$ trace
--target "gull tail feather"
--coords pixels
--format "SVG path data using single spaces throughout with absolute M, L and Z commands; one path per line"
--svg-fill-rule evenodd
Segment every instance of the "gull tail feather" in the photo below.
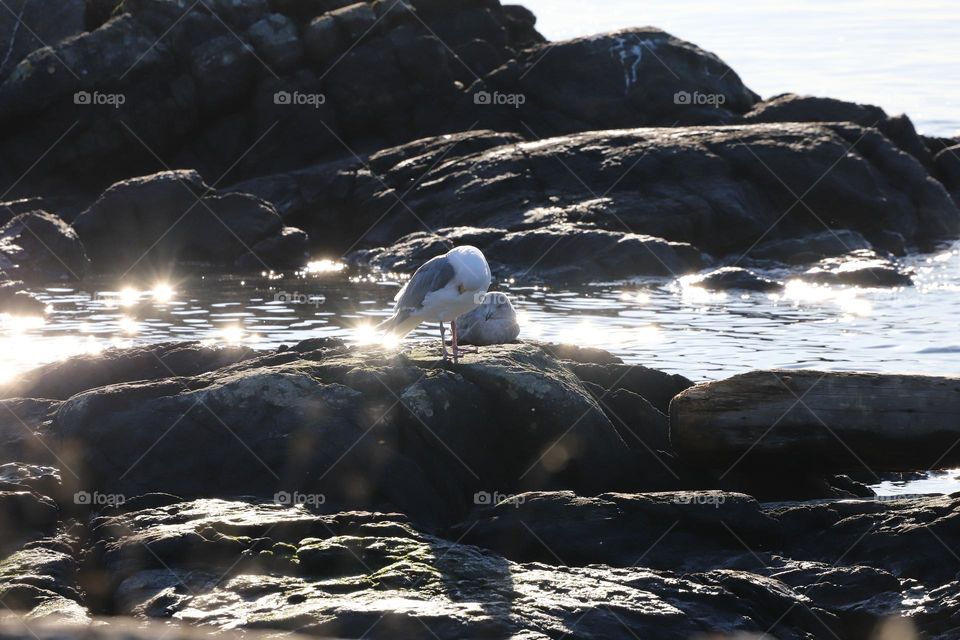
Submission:
M 421 318 L 409 315 L 408 313 L 398 313 L 382 322 L 375 327 L 377 331 L 394 337 L 400 339 L 406 336 L 422 322 Z

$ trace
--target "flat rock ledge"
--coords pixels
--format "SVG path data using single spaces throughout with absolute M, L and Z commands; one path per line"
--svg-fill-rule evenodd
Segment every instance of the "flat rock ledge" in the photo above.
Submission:
M 400 350 L 349 347 L 334 339 L 315 339 L 267 353 L 179 343 L 119 350 L 48 364 L 0 392 L 0 596 L 17 618 L 0 622 L 0 638 L 104 637 L 191 637 L 195 632 L 292 634 L 345 638 L 693 638 L 705 634 L 872 640 L 882 625 L 899 625 L 941 640 L 955 637 L 960 570 L 958 496 L 874 497 L 868 487 L 837 473 L 852 467 L 838 439 L 875 471 L 928 468 L 936 443 L 946 443 L 959 394 L 955 379 L 804 372 L 760 372 L 696 386 L 684 378 L 624 363 L 604 351 L 559 345 L 522 343 L 484 348 L 455 365 L 436 360 L 436 343 Z M 836 439 L 819 433 L 799 409 L 826 417 Z M 785 417 L 757 427 L 781 405 Z M 755 434 L 759 443 L 743 455 L 743 440 Z M 872 428 L 879 445 L 862 436 Z

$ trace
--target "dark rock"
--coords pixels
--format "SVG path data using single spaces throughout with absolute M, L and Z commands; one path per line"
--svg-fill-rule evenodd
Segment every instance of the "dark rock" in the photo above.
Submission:
M 352 260 L 386 272 L 412 272 L 429 259 L 446 253 L 455 247 L 461 245 L 484 247 L 505 235 L 503 231 L 496 229 L 484 229 L 472 227 L 458 227 L 437 230 L 433 232 L 416 232 L 403 237 L 390 246 L 353 254 Z
M 0 495 L 0 548 L 4 548 L 8 545 L 40 535 L 52 532 L 58 523 L 58 510 L 56 504 L 48 498 L 28 490 L 1 490 Z
M 256 57 L 250 45 L 240 40 L 234 34 L 225 34 L 195 46 L 190 53 L 191 61 L 190 73 L 196 85 L 197 106 L 202 113 L 215 113 L 222 112 L 252 90 L 256 77 L 256 67 L 261 63 Z
M 825 258 L 840 256 L 853 251 L 872 249 L 871 243 L 858 232 L 842 229 L 828 230 L 798 238 L 791 238 L 761 243 L 749 253 L 750 257 L 790 264 L 806 264 L 816 262 Z M 885 232 L 875 232 L 875 235 Z
M 703 268 L 705 262 L 701 252 L 690 244 L 679 242 L 670 242 L 657 237 L 603 230 L 592 226 L 564 224 L 560 223 L 533 230 L 510 233 L 486 247 L 484 251 L 490 261 L 506 267 L 508 273 L 539 276 L 553 280 L 593 280 L 605 278 L 616 279 L 644 275 L 676 276 Z M 571 256 L 576 256 L 579 260 L 571 262 Z
M 899 233 L 892 231 L 879 230 L 874 232 L 871 237 L 874 245 L 879 249 L 897 257 L 904 257 L 907 253 L 907 244 L 905 238 Z
M 167 622 L 151 621 L 113 616 L 106 618 L 98 618 L 57 620 L 56 616 L 40 620 L 18 616 L 7 616 L 0 619 L 0 636 L 5 640 L 61 640 L 67 637 L 88 640 L 177 640 L 200 640 L 209 636 L 209 631 L 180 625 L 171 625 Z M 276 633 L 266 633 L 247 630 L 243 635 L 250 640 L 263 640 L 274 637 Z M 294 640 L 310 637 L 299 634 L 287 633 L 288 637 Z
M 309 253 L 309 237 L 303 230 L 293 227 L 283 227 L 279 232 L 255 244 L 250 251 L 237 260 L 238 268 L 249 270 L 297 268 L 306 264 Z
M 0 81 L 6 78 L 21 60 L 33 51 L 48 46 L 54 46 L 69 37 L 81 33 L 85 30 L 85 0 L 12 0 L 4 4 L 5 11 L 0 16 L 0 40 L 4 43 L 2 57 L 0 61 Z
M 570 363 L 607 365 L 616 364 L 623 364 L 622 359 L 605 350 L 592 347 L 584 347 L 575 344 L 559 343 L 543 343 L 539 346 L 555 357 Z M 595 381 L 581 378 L 591 382 Z M 579 376 L 575 368 L 575 372 Z
M 315 18 L 311 21 L 304 34 L 305 47 L 312 63 L 318 66 L 324 66 L 332 62 L 342 49 L 339 32 L 335 19 L 329 13 Z
M 657 409 L 648 401 L 638 394 L 623 388 L 619 388 L 611 392 L 604 391 L 598 395 L 597 400 L 626 443 L 632 448 L 645 450 L 652 453 L 658 451 L 670 451 L 669 432 L 669 421 L 666 415 Z
M 125 271 L 160 266 L 168 267 L 178 261 L 194 261 L 216 265 L 229 265 L 259 242 L 281 232 L 282 221 L 273 207 L 253 196 L 236 193 L 217 195 L 193 170 L 161 173 L 114 184 L 73 224 L 86 247 L 95 268 L 99 271 Z
M 43 211 L 35 211 L 18 215 L 0 229 L 0 271 L 5 271 L 8 275 L 24 280 L 44 283 L 63 279 L 80 280 L 86 274 L 89 260 L 75 231 L 57 216 Z
M 406 146 L 403 156 L 387 155 L 398 171 L 379 165 L 377 179 L 355 174 L 359 179 L 336 208 L 363 212 L 357 220 L 366 245 L 384 246 L 424 227 L 449 228 L 462 225 L 503 230 L 511 234 L 483 248 L 493 257 L 514 261 L 519 272 L 564 260 L 567 272 L 576 272 L 581 261 L 591 269 L 610 270 L 602 255 L 622 257 L 627 251 L 614 240 L 635 234 L 690 244 L 713 255 L 741 255 L 759 240 L 778 241 L 823 234 L 825 225 L 855 231 L 868 239 L 893 231 L 911 245 L 960 233 L 960 213 L 947 193 L 912 156 L 904 154 L 878 133 L 852 125 L 783 123 L 732 127 L 666 128 L 595 132 L 522 144 L 513 143 L 455 158 L 456 146 L 440 163 L 413 179 L 402 159 L 439 140 Z M 610 261 L 668 273 L 643 242 L 632 240 L 629 245 L 630 260 Z M 571 262 L 570 254 L 548 248 L 574 242 L 581 250 Z M 507 250 L 522 244 L 526 255 Z M 794 195 L 806 193 L 801 206 Z M 665 260 L 672 270 L 683 267 Z M 591 256 L 598 245 L 601 258 Z
M 604 638 L 659 637 L 684 640 L 702 629 L 771 630 L 783 638 L 810 636 L 821 626 L 801 595 L 778 580 L 740 570 L 690 576 L 674 571 L 600 564 L 576 567 L 559 566 L 553 556 L 548 564 L 515 562 L 491 551 L 417 532 L 398 515 L 361 513 L 314 515 L 302 509 L 219 501 L 199 501 L 94 522 L 105 583 L 114 586 L 119 611 L 140 616 L 188 619 L 191 623 L 227 629 L 309 629 L 312 634 L 348 637 L 364 636 L 374 622 L 379 630 L 373 637 L 553 637 L 567 633 Z M 703 532 L 704 523 L 718 522 L 714 505 L 673 504 L 670 497 L 613 496 L 592 501 L 595 516 L 607 505 L 634 513 L 682 514 L 695 540 L 710 540 L 714 549 L 729 550 L 740 543 L 728 532 L 715 541 Z M 774 523 L 741 496 L 739 505 L 727 504 L 728 514 L 743 513 L 735 531 L 748 533 L 752 526 L 771 527 Z M 566 518 L 567 526 L 584 531 L 580 541 L 597 540 L 587 521 Z M 612 531 L 617 521 L 598 519 L 592 523 Z M 246 558 L 241 569 L 229 567 L 233 558 Z M 572 547 L 576 537 L 569 535 L 562 549 Z M 514 514 L 504 511 L 503 516 L 519 526 Z M 576 512 L 586 515 L 591 507 L 585 505 Z M 571 504 L 557 504 L 558 513 Z M 801 603 L 803 614 L 792 612 Z M 814 608 L 829 620 L 830 613 Z
M 432 352 L 415 351 L 413 360 L 375 353 L 333 352 L 280 365 L 259 366 L 252 360 L 206 375 L 106 387 L 74 396 L 59 409 L 53 428 L 67 449 L 78 455 L 75 465 L 89 481 L 88 490 L 129 496 L 158 491 L 184 495 L 269 495 L 295 489 L 323 494 L 331 504 L 348 504 L 352 507 L 391 505 L 428 522 L 466 511 L 476 490 L 522 486 L 578 488 L 587 492 L 628 485 L 632 476 L 627 449 L 617 431 L 573 375 L 539 349 L 523 344 L 485 348 L 482 356 L 467 356 L 453 373 L 437 368 Z M 211 468 L 203 458 L 184 453 L 216 450 L 233 462 L 227 468 Z M 511 451 L 494 464 L 483 451 Z M 114 443 L 110 447 L 92 446 L 107 439 Z
M 767 292 L 778 291 L 782 289 L 783 285 L 775 281 L 763 277 L 741 267 L 725 267 L 703 275 L 684 278 L 683 282 L 684 286 L 698 287 L 709 290 L 718 291 L 737 290 Z
M 32 293 L 26 290 L 24 282 L 19 281 L 0 282 L 0 313 L 8 313 L 18 315 L 44 315 L 47 305 Z
M 81 355 L 47 365 L 19 375 L 16 380 L 0 388 L 0 397 L 12 398 L 16 397 L 66 399 L 78 393 L 100 387 L 134 381 L 152 380 L 178 376 L 194 376 L 242 361 L 253 356 L 253 352 L 245 347 L 208 347 L 195 343 L 169 343 L 126 349 L 108 349 L 93 355 Z
M 927 147 L 916 131 L 911 121 L 904 115 L 890 117 L 879 107 L 848 102 L 836 99 L 783 94 L 756 105 L 743 119 L 748 122 L 851 122 L 864 127 L 876 128 L 904 151 L 912 155 L 929 169 L 933 165 L 932 156 Z
M 526 493 L 494 505 L 477 509 L 466 522 L 454 528 L 454 535 L 463 533 L 465 542 L 493 549 L 513 560 L 580 565 L 598 562 L 615 566 L 642 566 L 683 571 L 703 569 L 702 559 L 721 552 L 732 555 L 744 552 L 743 544 L 761 548 L 773 545 L 779 536 L 779 524 L 763 512 L 759 504 L 747 495 L 708 491 L 637 494 L 606 494 L 588 498 L 565 492 Z
M 693 387 L 678 395 L 670 405 L 671 441 L 681 460 L 729 474 L 734 467 L 765 469 L 789 478 L 789 470 L 842 472 L 866 470 L 877 483 L 875 470 L 910 470 L 948 467 L 956 463 L 958 454 L 953 446 L 960 436 L 956 425 L 949 419 L 960 401 L 960 385 L 956 378 L 783 370 L 753 372 Z
M 0 401 L 0 463 L 24 462 L 28 463 L 57 464 L 50 445 L 44 438 L 45 424 L 51 420 L 60 403 L 47 400 L 14 398 Z
M 251 26 L 248 31 L 248 35 L 258 55 L 277 73 L 284 72 L 298 65 L 304 53 L 304 49 L 295 23 L 289 18 L 281 14 L 271 14 Z
M 87 208 L 89 201 L 82 197 L 65 197 L 49 196 L 43 197 L 37 196 L 18 199 L 0 203 L 0 224 L 5 224 L 17 215 L 39 211 L 51 212 L 66 222 L 72 222 L 81 212 Z
M 903 271 L 889 260 L 880 257 L 871 250 L 853 252 L 843 257 L 822 260 L 817 266 L 809 270 L 802 276 L 804 280 L 820 284 L 857 286 L 867 288 L 912 286 L 913 280 L 909 271 Z
M 940 150 L 934 157 L 936 175 L 948 190 L 955 194 L 955 198 L 958 191 L 960 191 L 960 145 L 956 145 Z
M 649 402 L 659 411 L 666 414 L 671 401 L 676 395 L 693 386 L 693 382 L 682 376 L 675 374 L 669 374 L 639 365 L 613 364 L 602 363 L 603 367 L 595 363 L 584 362 L 570 365 L 571 370 L 582 380 L 596 384 L 606 390 L 613 392 L 619 389 L 624 389 L 640 396 Z
M 716 56 L 658 29 L 646 27 L 561 42 L 538 44 L 524 51 L 513 60 L 472 84 L 467 91 L 460 119 L 467 126 L 478 119 L 485 128 L 518 132 L 525 136 L 545 137 L 585 130 L 657 125 L 730 123 L 749 110 L 758 99 L 731 69 Z M 522 97 L 518 104 L 505 100 L 514 96 Z M 535 123 L 536 131 L 529 130 L 523 123 Z
M 18 611 L 32 623 L 46 619 L 74 625 L 89 623 L 91 615 L 82 604 L 82 598 L 76 585 L 76 560 L 71 554 L 60 549 L 62 545 L 52 540 L 42 540 L 27 545 L 0 561 L 0 596 L 3 600 L 5 609 Z
M 193 4 L 179 0 L 129 0 L 122 14 L 103 24 L 107 8 L 98 9 L 90 20 L 100 28 L 31 53 L 0 88 L 0 126 L 18 126 L 0 139 L 8 163 L 4 171 L 19 177 L 44 150 L 51 153 L 21 187 L 25 193 L 46 192 L 45 187 L 73 190 L 104 186 L 166 166 L 193 166 L 206 175 L 232 174 L 235 181 L 333 159 L 353 159 L 352 148 L 367 151 L 434 135 L 480 127 L 512 132 L 526 138 L 602 128 L 655 124 L 732 122 L 758 99 L 719 58 L 657 29 L 639 29 L 551 44 L 536 32 L 534 15 L 524 9 L 487 1 L 453 5 L 433 2 L 357 2 L 306 0 L 302 3 L 230 0 Z M 313 108 L 297 122 L 286 122 L 271 97 L 291 80 L 319 73 L 327 101 L 321 125 Z M 521 109 L 476 102 L 479 91 L 525 98 Z M 91 98 L 122 96 L 122 103 L 99 104 Z M 689 92 L 692 104 L 678 104 L 678 92 Z M 87 104 L 74 102 L 77 92 L 90 94 Z M 527 122 L 543 123 L 542 131 L 530 132 Z M 56 132 L 40 124 L 65 122 Z M 701 98 L 723 105 L 699 104 Z
M 34 491 L 42 495 L 51 496 L 57 496 L 61 483 L 60 471 L 53 467 L 20 463 L 0 464 L 0 486 L 7 490 L 23 490 Z

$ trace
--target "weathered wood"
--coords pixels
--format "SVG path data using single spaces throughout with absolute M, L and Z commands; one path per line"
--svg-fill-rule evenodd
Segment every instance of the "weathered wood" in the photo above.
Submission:
M 905 375 L 775 370 L 757 371 L 690 388 L 674 398 L 670 406 L 671 444 L 683 460 L 724 471 L 733 467 L 796 467 L 829 471 L 901 471 L 960 466 L 960 378 Z

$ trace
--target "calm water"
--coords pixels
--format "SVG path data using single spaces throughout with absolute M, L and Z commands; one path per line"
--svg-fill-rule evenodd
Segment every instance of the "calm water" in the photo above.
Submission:
M 957 136 L 960 132 L 960 29 L 960 3 L 942 0 L 821 0 L 722 2 L 711 0 L 605 0 L 585 6 L 581 0 L 521 0 L 538 15 L 538 27 L 549 39 L 563 39 L 632 26 L 656 26 L 718 55 L 731 65 L 749 87 L 765 97 L 787 92 L 834 97 L 883 106 L 890 114 L 907 113 L 924 134 Z
M 604 348 L 632 363 L 640 363 L 700 380 L 717 379 L 757 368 L 785 367 L 956 375 L 960 346 L 960 247 L 960 242 L 935 253 L 906 259 L 916 272 L 915 287 L 895 289 L 863 289 L 806 285 L 790 279 L 788 272 L 766 274 L 788 282 L 783 294 L 743 292 L 712 293 L 671 280 L 651 279 L 565 290 L 518 282 L 499 283 L 511 296 L 520 316 L 523 338 L 568 342 Z M 240 343 L 266 349 L 316 336 L 334 336 L 358 343 L 370 339 L 369 327 L 387 315 L 400 282 L 385 276 L 352 273 L 338 264 L 322 260 L 299 274 L 242 276 L 199 276 L 179 282 L 91 281 L 78 288 L 51 287 L 37 291 L 50 306 L 45 319 L 0 317 L 0 380 L 39 363 L 115 345 L 141 344 L 174 339 Z M 437 328 L 423 326 L 410 339 L 436 339 Z

